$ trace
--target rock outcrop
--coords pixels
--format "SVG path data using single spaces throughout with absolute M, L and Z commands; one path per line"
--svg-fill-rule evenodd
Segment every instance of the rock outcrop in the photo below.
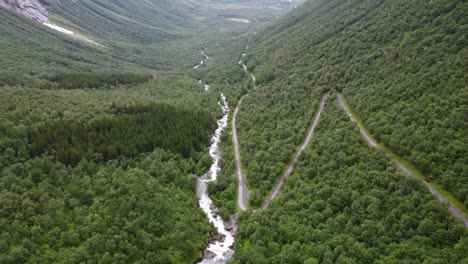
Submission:
M 13 10 L 42 23 L 50 23 L 48 16 L 48 12 L 44 5 L 48 2 L 45 0 L 0 0 L 0 7 L 8 9 Z

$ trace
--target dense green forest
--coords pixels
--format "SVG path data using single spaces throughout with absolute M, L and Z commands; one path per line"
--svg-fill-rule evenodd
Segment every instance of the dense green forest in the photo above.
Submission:
M 1 49 L 0 92 L 0 209 L 1 263 L 87 262 L 96 263 L 191 263 L 199 257 L 213 231 L 197 203 L 194 174 L 204 174 L 211 162 L 207 147 L 216 123 L 214 117 L 219 118 L 218 93 L 222 88 L 228 96 L 230 106 L 236 103 L 244 76 L 241 68 L 233 62 L 242 52 L 249 25 L 219 20 L 217 12 L 196 10 L 190 1 L 169 1 L 109 2 L 107 1 L 47 2 L 52 21 L 100 43 L 103 47 L 92 45 L 54 31 L 22 16 L 1 9 L 0 36 Z M 235 210 L 235 181 L 232 181 L 230 194 L 221 198 L 230 205 L 222 214 L 226 217 Z M 200 53 L 204 48 L 212 59 L 208 66 L 196 72 L 191 69 L 202 57 Z M 197 81 L 201 79 L 212 85 L 208 93 Z M 199 16 L 211 12 L 206 18 Z M 217 30 L 207 31 L 208 26 Z
M 428 176 L 434 174 L 437 178 L 435 183 L 443 186 L 462 202 L 467 202 L 467 145 L 466 100 L 467 96 L 466 60 L 468 56 L 465 32 L 467 21 L 464 14 L 468 4 L 464 1 L 449 0 L 427 1 L 394 1 L 309 1 L 277 21 L 255 37 L 246 57 L 247 64 L 257 77 L 259 89 L 246 98 L 239 116 L 241 151 L 248 169 L 250 184 L 256 193 L 252 197 L 252 204 L 257 205 L 262 200 L 270 182 L 277 179 L 279 171 L 305 134 L 307 122 L 311 117 L 320 93 L 325 90 L 336 89 L 348 96 L 350 105 L 359 114 L 370 131 L 380 141 L 415 165 Z
M 230 263 L 467 263 L 468 231 L 420 182 L 401 173 L 381 151 L 369 147 L 360 136 L 359 131 L 337 104 L 335 94 L 341 92 L 377 140 L 411 163 L 426 175 L 435 177 L 434 183 L 468 206 L 467 46 L 466 33 L 468 2 L 459 0 L 404 1 L 400 0 L 309 0 L 282 17 L 296 2 L 269 0 L 241 1 L 147 0 L 125 1 L 86 0 L 68 1 L 39 0 L 48 8 L 51 21 L 101 44 L 94 45 L 55 31 L 21 15 L 0 8 L 0 214 L 0 263 L 194 263 L 216 232 L 197 203 L 196 176 L 204 174 L 212 162 L 208 148 L 218 118 L 222 116 L 219 106 L 220 91 L 226 96 L 231 111 L 242 100 L 237 118 L 237 125 L 243 167 L 251 193 L 247 212 L 239 213 L 234 257 Z M 219 178 L 208 185 L 208 191 L 223 218 L 228 220 L 237 210 L 237 176 L 229 121 L 221 137 Z M 306 135 L 322 94 L 330 91 L 331 95 L 311 144 L 303 154 L 277 197 L 266 210 L 255 210 L 263 203 Z M 257 80 L 256 86 L 240 64 L 243 60 Z M 205 64 L 193 69 L 204 58 Z
M 289 86 L 285 83 L 279 82 L 272 86 L 266 86 L 262 85 L 243 100 L 241 110 L 238 115 L 238 127 L 243 164 L 247 172 L 248 183 L 252 191 L 250 199 L 252 206 L 257 207 L 261 205 L 264 199 L 274 186 L 276 180 L 286 168 L 286 164 L 290 161 L 298 145 L 302 142 L 316 110 L 323 90 L 317 90 L 309 91 L 306 86 L 298 87 Z
M 195 79 L 177 74 L 160 75 L 144 83 L 132 85 L 119 85 L 111 89 L 63 89 L 53 90 L 29 87 L 7 86 L 0 88 L 0 188 L 0 263 L 64 263 L 96 262 L 109 263 L 125 263 L 139 261 L 143 263 L 190 263 L 197 259 L 205 246 L 212 230 L 203 212 L 199 209 L 195 192 L 195 172 L 206 170 L 206 166 L 197 163 L 205 154 L 215 123 L 213 117 L 221 114 L 216 103 L 219 95 L 215 92 L 205 92 Z M 134 148 L 136 142 L 143 139 L 143 143 L 154 143 L 158 140 L 170 140 L 167 150 L 144 147 L 141 155 L 131 156 L 123 155 L 107 162 L 102 156 L 96 146 L 106 149 L 119 146 Z M 43 148 L 55 147 L 69 152 L 71 144 L 86 154 L 67 165 L 62 163 L 58 152 L 51 151 L 37 156 L 29 151 L 44 137 L 52 141 Z M 171 151 L 173 147 L 191 148 L 198 145 L 199 153 L 190 151 L 190 157 L 185 159 L 179 151 Z M 98 124 L 107 126 L 99 131 L 95 129 Z M 181 135 L 186 135 L 183 140 L 179 140 Z
M 236 247 L 237 252 L 232 263 L 416 263 L 465 263 L 468 249 L 468 232 L 462 224 L 449 215 L 445 207 L 416 180 L 408 177 L 397 170 L 382 153 L 370 148 L 361 137 L 357 128 L 339 107 L 334 96 L 327 104 L 311 145 L 300 159 L 294 172 L 286 183 L 277 199 L 264 211 L 242 214 L 239 220 L 239 230 Z
M 421 20 L 430 13 L 432 16 L 431 24 L 422 26 L 414 22 L 419 28 L 400 36 L 398 47 L 388 51 L 387 55 L 371 66 L 382 70 L 369 72 L 366 78 L 349 82 L 344 93 L 350 96 L 350 103 L 359 113 L 368 127 L 376 137 L 413 163 L 427 176 L 432 175 L 437 178 L 435 182 L 442 186 L 468 207 L 468 129 L 466 117 L 468 113 L 467 65 L 468 51 L 468 42 L 465 35 L 468 21 L 465 15 L 468 5 L 461 2 L 442 5 L 434 5 L 413 15 L 415 21 Z M 402 74 L 388 76 L 389 72 L 398 72 Z
M 103 119 L 97 120 L 86 126 L 80 123 L 59 120 L 51 124 L 47 123 L 43 126 L 36 128 L 28 133 L 28 140 L 30 144 L 30 155 L 39 156 L 44 153 L 53 151 L 57 159 L 66 164 L 75 165 L 84 157 L 98 154 L 105 161 L 116 158 L 121 156 L 131 158 L 137 157 L 140 153 L 150 152 L 157 147 L 179 153 L 186 158 L 191 157 L 196 159 L 199 152 L 203 150 L 202 145 L 208 145 L 211 134 L 214 130 L 215 123 L 212 117 L 206 113 L 183 110 L 179 110 L 168 105 L 160 104 L 153 104 L 149 105 L 138 105 L 114 109 L 118 115 Z
M 198 257 L 200 251 L 204 248 L 211 229 L 203 213 L 199 210 L 194 190 L 195 178 L 192 174 L 194 165 L 181 157 L 161 150 L 157 150 L 138 161 L 126 160 L 116 160 L 103 164 L 83 159 L 77 166 L 70 168 L 47 157 L 40 157 L 17 163 L 2 168 L 0 183 L 0 263 L 127 263 L 133 262 L 148 263 L 190 263 Z M 3 153 L 2 159 L 11 158 L 8 150 Z
M 218 180 L 209 185 L 209 192 L 211 198 L 220 209 L 220 214 L 224 219 L 229 220 L 230 215 L 237 212 L 237 189 L 238 187 L 237 176 L 235 172 L 235 168 L 234 153 L 231 136 L 232 131 L 228 130 L 222 137 L 222 157 L 220 165 L 222 169 L 219 174 Z
M 43 88 L 52 89 L 87 89 L 106 88 L 108 89 L 120 85 L 133 85 L 137 84 L 144 83 L 151 79 L 153 77 L 150 75 L 143 75 L 128 73 L 113 73 L 109 74 L 101 73 L 61 73 L 46 79 L 50 82 L 43 86 Z

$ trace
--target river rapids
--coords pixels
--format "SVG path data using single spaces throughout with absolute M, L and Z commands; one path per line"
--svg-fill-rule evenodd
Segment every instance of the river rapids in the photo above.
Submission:
M 222 264 L 227 262 L 232 256 L 234 252 L 233 248 L 235 239 L 234 240 L 235 230 L 234 226 L 228 227 L 229 225 L 217 214 L 218 210 L 209 196 L 207 190 L 208 184 L 217 180 L 218 173 L 220 169 L 219 165 L 220 157 L 220 148 L 221 134 L 228 124 L 229 108 L 227 104 L 225 96 L 221 93 L 218 103 L 223 113 L 223 117 L 217 121 L 218 126 L 211 140 L 211 145 L 209 151 L 213 161 L 209 170 L 202 176 L 198 178 L 197 185 L 197 194 L 199 201 L 200 208 L 206 213 L 210 223 L 217 229 L 218 235 L 213 236 L 204 252 L 203 257 L 199 263 L 202 264 Z

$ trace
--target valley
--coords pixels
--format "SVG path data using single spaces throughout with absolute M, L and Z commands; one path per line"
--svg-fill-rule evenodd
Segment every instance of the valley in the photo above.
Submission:
M 70 1 L 0 0 L 0 239 L 0 263 L 443 263 L 464 263 L 468 260 L 467 109 L 466 60 L 468 52 L 465 34 L 467 2 L 454 0 L 416 1 L 364 1 L 202 0 Z

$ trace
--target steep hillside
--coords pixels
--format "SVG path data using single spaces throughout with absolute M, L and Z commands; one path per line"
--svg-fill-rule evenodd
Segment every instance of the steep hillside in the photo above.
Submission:
M 199 5 L 192 1 L 187 0 L 169 1 L 95 1 L 91 0 L 75 1 L 46 1 L 2 0 L 0 7 L 2 15 L 2 38 L 5 47 L 0 53 L 5 59 L 0 62 L 8 67 L 19 65 L 12 56 L 19 56 L 28 58 L 27 63 L 21 65 L 20 69 L 24 70 L 33 68 L 34 71 L 42 71 L 41 63 L 62 61 L 64 57 L 73 57 L 64 68 L 79 66 L 83 61 L 89 64 L 95 64 L 102 69 L 111 70 L 111 67 L 124 69 L 131 64 L 133 68 L 143 67 L 161 70 L 170 70 L 190 67 L 193 63 L 199 59 L 199 51 L 206 41 L 199 34 L 205 32 L 208 25 L 202 25 L 194 14 L 201 11 Z M 95 60 L 88 57 L 89 51 L 108 58 Z M 51 58 L 45 61 L 42 55 L 48 53 Z M 23 34 L 25 27 L 29 30 L 27 34 Z M 44 38 L 50 35 L 55 37 Z M 108 65 L 111 60 L 113 65 Z M 95 68 L 90 65 L 90 69 Z
M 193 7 L 190 3 L 183 0 L 173 1 L 146 1 L 142 0 L 130 1 L 78 0 L 80 1 L 51 1 L 48 8 L 51 13 L 51 19 L 79 30 L 110 42 L 121 41 L 126 42 L 151 44 L 151 43 L 177 39 L 201 26 L 194 20 L 193 16 L 190 12 Z
M 100 69 L 112 69 L 115 59 L 110 55 L 108 51 L 83 42 L 46 27 L 28 18 L 16 13 L 10 12 L 4 9 L 0 8 L 0 29 L 1 33 L 0 40 L 1 45 L 0 54 L 2 58 L 0 62 L 0 86 L 7 84 L 12 85 L 19 84 L 23 84 L 28 81 L 29 77 L 40 77 L 48 73 L 71 70 L 80 71 L 90 71 Z M 119 66 L 122 69 L 126 68 L 125 63 L 121 62 Z
M 243 214 L 240 219 L 237 245 L 233 263 L 363 263 L 464 263 L 468 246 L 468 230 L 449 216 L 447 211 L 417 180 L 406 177 L 391 164 L 383 154 L 369 148 L 361 138 L 359 132 L 340 108 L 336 99 L 331 98 L 328 102 L 311 145 L 300 159 L 294 172 L 288 180 L 277 198 L 266 211 Z
M 441 185 L 460 201 L 468 205 L 468 184 L 467 165 L 468 133 L 466 119 L 468 115 L 467 102 L 467 72 L 468 45 L 465 34 L 468 22 L 465 14 L 468 6 L 465 1 L 448 0 L 424 1 L 308 1 L 257 36 L 246 58 L 248 66 L 256 75 L 260 88 L 245 100 L 243 107 L 250 110 L 239 114 L 239 128 L 243 145 L 242 152 L 245 157 L 251 186 L 257 191 L 252 197 L 254 204 L 259 204 L 289 158 L 305 133 L 305 128 L 320 94 L 325 90 L 337 89 L 349 97 L 349 103 L 361 116 L 364 122 L 377 139 L 411 162 L 427 176 L 434 175 L 436 184 Z
M 226 21 L 218 16 L 215 10 L 207 3 L 200 4 L 196 1 L 185 0 L 173 1 L 93 1 L 89 0 L 77 1 L 40 1 L 2 0 L 0 10 L 2 17 L 0 24 L 2 48 L 0 52 L 2 58 L 0 71 L 7 70 L 19 76 L 37 75 L 54 71 L 85 70 L 119 71 L 139 70 L 143 67 L 162 71 L 188 69 L 201 58 L 200 51 L 221 34 L 227 35 L 231 38 L 239 33 L 231 34 L 233 30 L 245 29 L 251 25 Z M 46 18 L 33 20 L 26 17 L 31 10 L 40 10 L 45 12 L 36 12 Z M 6 11 L 5 6 L 15 13 Z M 64 34 L 54 28 L 69 33 Z
M 48 1 L 51 22 L 93 38 L 106 46 L 100 47 L 52 29 L 19 13 L 0 8 L 0 244 L 0 263 L 135 263 L 191 263 L 200 257 L 213 230 L 197 202 L 195 174 L 203 174 L 211 161 L 208 151 L 211 136 L 216 126 L 215 117 L 219 115 L 218 91 L 206 92 L 197 80 L 173 71 L 157 72 L 153 68 L 184 71 L 199 59 L 202 40 L 187 41 L 184 29 L 191 32 L 196 23 L 177 10 L 182 7 L 175 2 L 143 1 L 138 3 L 140 9 L 151 5 L 154 9 L 119 12 L 112 7 L 105 8 L 95 7 L 85 10 L 79 10 L 92 2 L 67 1 L 60 2 Z M 68 13 L 82 22 L 75 24 L 56 13 L 53 8 L 62 3 L 83 13 Z M 89 15 L 95 11 L 105 13 L 112 23 L 107 23 L 97 14 Z M 158 11 L 153 17 L 144 15 Z M 179 18 L 180 22 L 168 26 Z M 168 7 L 159 9 L 165 2 Z M 140 39 L 132 39 L 132 33 Z M 171 38 L 181 40 L 168 42 Z
M 199 160 L 208 153 L 207 146 L 215 126 L 214 117 L 218 115 L 217 92 L 206 93 L 195 79 L 178 75 L 159 75 L 143 83 L 129 84 L 116 83 L 115 76 L 131 79 L 123 74 L 104 75 L 80 74 L 54 76 L 52 86 L 37 86 L 28 84 L 24 87 L 12 86 L 0 87 L 0 263 L 79 263 L 84 262 L 101 263 L 191 263 L 199 257 L 209 238 L 212 228 L 198 205 L 195 191 L 196 179 L 193 175 L 199 171 L 206 171 L 206 167 L 197 165 Z M 193 141 L 189 142 L 180 132 L 189 134 Z

